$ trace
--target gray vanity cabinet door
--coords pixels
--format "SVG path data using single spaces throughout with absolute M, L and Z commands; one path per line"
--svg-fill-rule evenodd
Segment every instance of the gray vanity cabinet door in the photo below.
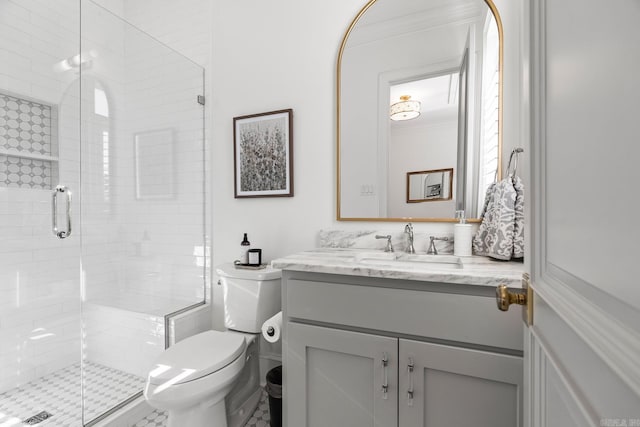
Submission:
M 399 339 L 399 427 L 442 427 L 463 426 L 486 427 L 522 427 L 522 358 L 518 357 L 443 345 Z
M 287 323 L 288 342 L 286 358 L 287 367 L 284 380 L 286 405 L 285 427 L 397 427 L 397 339 L 367 334 L 292 323 Z M 385 394 L 382 385 L 386 383 L 388 388 Z M 383 366 L 383 359 L 387 360 L 387 367 Z

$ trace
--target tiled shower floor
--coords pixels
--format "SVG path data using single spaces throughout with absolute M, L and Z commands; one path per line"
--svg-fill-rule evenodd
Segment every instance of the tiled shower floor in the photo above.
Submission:
M 0 426 L 23 426 L 23 421 L 44 411 L 52 416 L 36 425 L 40 427 L 78 427 L 82 425 L 81 414 L 80 364 L 78 363 L 35 380 L 21 387 L 11 390 L 0 395 Z M 145 383 L 144 379 L 124 372 L 93 363 L 86 363 L 85 368 L 85 385 L 86 415 L 84 420 L 89 421 L 128 397 L 143 389 Z
M 82 426 L 81 413 L 80 363 L 78 363 L 35 380 L 21 387 L 0 394 L 0 427 L 18 427 L 26 425 L 23 421 L 44 411 L 51 414 L 50 418 L 38 423 L 37 427 L 78 427 Z M 142 390 L 145 383 L 145 379 L 108 367 L 90 362 L 85 365 L 85 380 L 87 385 L 85 390 L 86 408 L 85 421 L 89 421 L 126 398 Z M 264 391 L 258 406 L 245 427 L 269 427 L 268 396 Z M 166 416 L 163 412 L 155 411 L 136 423 L 133 427 L 166 427 Z
M 263 392 L 258 406 L 251 417 L 245 425 L 245 427 L 269 427 L 270 421 L 268 402 L 268 396 L 266 392 Z M 166 427 L 167 419 L 165 412 L 155 411 L 135 424 L 133 427 Z

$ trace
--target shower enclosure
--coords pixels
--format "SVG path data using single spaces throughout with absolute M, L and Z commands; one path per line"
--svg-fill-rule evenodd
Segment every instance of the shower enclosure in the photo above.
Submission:
M 94 425 L 112 411 L 140 395 L 150 363 L 169 343 L 167 324 L 169 316 L 204 303 L 206 296 L 205 164 L 203 120 L 204 69 L 90 0 L 0 0 L 0 426 L 28 425 L 71 426 Z

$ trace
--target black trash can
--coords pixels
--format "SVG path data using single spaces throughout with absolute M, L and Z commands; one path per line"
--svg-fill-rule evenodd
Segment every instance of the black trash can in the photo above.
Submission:
M 278 366 L 268 371 L 266 378 L 266 386 L 265 388 L 269 396 L 270 427 L 282 427 L 282 366 Z

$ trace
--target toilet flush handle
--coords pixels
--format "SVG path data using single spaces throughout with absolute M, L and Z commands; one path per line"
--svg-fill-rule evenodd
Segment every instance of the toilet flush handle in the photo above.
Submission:
M 273 337 L 275 334 L 275 330 L 273 326 L 269 326 L 267 330 L 267 335 L 271 337 Z

